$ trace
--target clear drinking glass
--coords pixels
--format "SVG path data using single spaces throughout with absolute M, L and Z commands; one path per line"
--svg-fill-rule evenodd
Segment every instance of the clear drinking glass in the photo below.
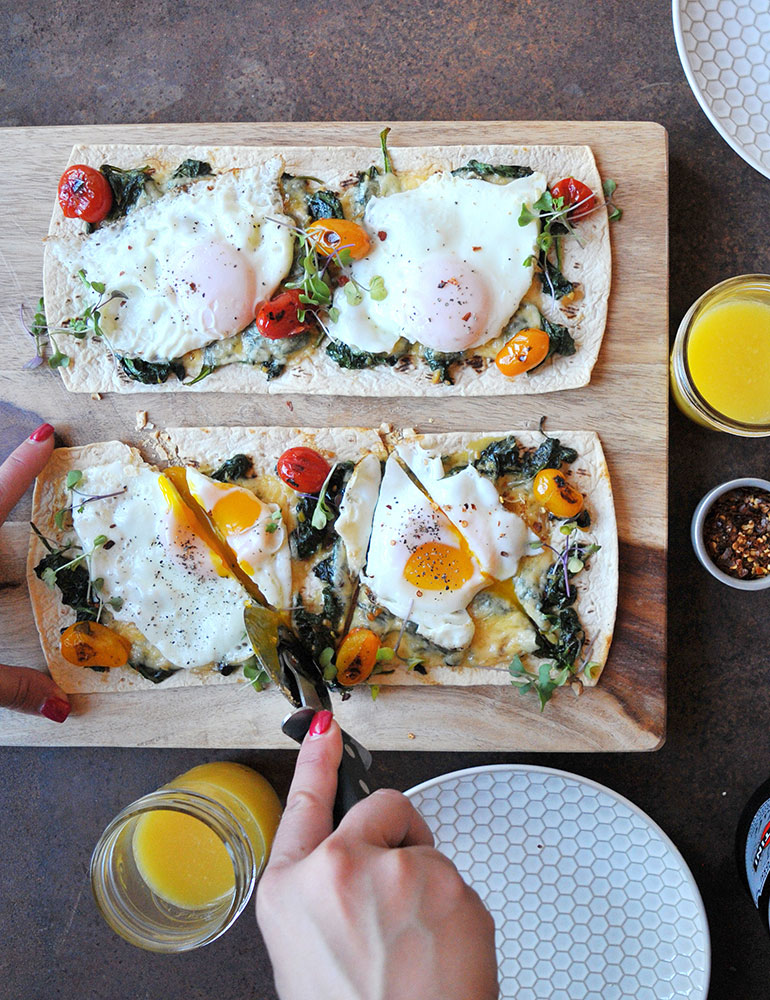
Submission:
M 203 793 L 172 787 L 166 787 L 142 797 L 124 809 L 104 831 L 92 855 L 90 871 L 92 889 L 97 905 L 109 926 L 133 945 L 156 952 L 181 952 L 207 944 L 223 934 L 239 916 L 251 895 L 266 858 L 265 844 L 257 827 L 252 822 L 248 834 L 237 814 L 238 806 L 230 801 L 231 808 Z M 167 811 L 184 815 L 215 851 L 222 845 L 232 866 L 233 877 L 232 888 L 209 899 L 188 900 L 182 905 L 172 900 L 162 885 L 152 885 L 138 863 L 137 832 L 148 816 L 165 823 L 172 817 L 158 815 Z M 173 861 L 194 866 L 199 863 L 194 846 L 179 842 Z M 191 870 L 203 880 L 207 872 Z

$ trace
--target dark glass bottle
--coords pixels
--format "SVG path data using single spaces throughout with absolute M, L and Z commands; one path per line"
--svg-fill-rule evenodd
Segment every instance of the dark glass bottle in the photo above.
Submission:
M 770 932 L 769 910 L 770 904 L 770 779 L 768 779 L 752 795 L 743 812 L 738 824 L 736 839 L 736 858 L 741 879 L 759 912 L 766 929 Z

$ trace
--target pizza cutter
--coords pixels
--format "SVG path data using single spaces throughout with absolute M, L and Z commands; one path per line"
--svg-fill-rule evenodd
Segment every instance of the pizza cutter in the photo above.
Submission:
M 298 743 L 302 742 L 317 711 L 332 710 L 331 698 L 320 666 L 295 634 L 282 620 L 279 614 L 271 607 L 250 602 L 244 608 L 244 624 L 255 656 L 260 666 L 268 675 L 296 710 L 285 717 L 281 727 L 283 732 Z M 334 804 L 333 819 L 335 829 L 350 808 L 370 794 L 373 788 L 369 774 L 372 758 L 369 751 L 343 730 L 342 734 L 343 752 L 338 771 L 337 791 Z

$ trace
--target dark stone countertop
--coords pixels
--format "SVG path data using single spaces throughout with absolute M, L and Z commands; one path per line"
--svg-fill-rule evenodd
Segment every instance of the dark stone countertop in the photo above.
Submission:
M 656 120 L 670 135 L 670 312 L 672 333 L 692 300 L 718 280 L 740 272 L 770 271 L 766 208 L 770 183 L 735 155 L 712 128 L 690 92 L 676 54 L 668 0 L 591 4 L 440 0 L 424 5 L 384 1 L 376 5 L 342 1 L 330 7 L 294 0 L 268 4 L 169 2 L 112 4 L 19 1 L 0 20 L 0 125 L 33 125 L 124 122 L 372 119 L 597 119 Z M 439 773 L 481 763 L 527 760 L 588 775 L 629 797 L 656 820 L 679 847 L 699 883 L 711 923 L 713 954 L 711 1000 L 764 996 L 770 976 L 770 943 L 736 876 L 732 837 L 743 803 L 770 771 L 767 630 L 768 595 L 728 591 L 701 571 L 688 544 L 688 520 L 699 497 L 716 482 L 738 475 L 766 475 L 770 444 L 708 433 L 672 410 L 670 438 L 669 697 L 668 740 L 658 753 L 629 755 L 382 753 L 375 760 L 376 779 L 402 789 Z M 6 1000 L 151 998 L 241 1000 L 274 998 L 270 971 L 251 911 L 221 941 L 192 954 L 170 958 L 145 954 L 123 943 L 102 924 L 90 900 L 85 871 L 91 848 L 103 825 L 105 802 L 121 805 L 203 759 L 230 757 L 255 765 L 285 794 L 292 772 L 293 752 L 205 753 L 198 751 L 2 748 L 0 752 L 0 927 L 0 993 Z

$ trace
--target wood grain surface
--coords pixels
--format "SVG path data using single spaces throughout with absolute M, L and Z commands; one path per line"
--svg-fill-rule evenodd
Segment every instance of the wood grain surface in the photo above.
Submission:
M 440 401 L 287 396 L 255 397 L 212 394 L 106 396 L 99 400 L 65 392 L 55 372 L 21 370 L 35 348 L 19 324 L 20 304 L 30 313 L 41 292 L 42 246 L 60 173 L 74 142 L 172 142 L 378 145 L 379 123 L 108 126 L 1 129 L 0 220 L 0 328 L 4 336 L 0 373 L 4 403 L 55 424 L 62 443 L 70 445 L 115 438 L 143 447 L 148 432 L 136 430 L 136 411 L 146 410 L 154 427 L 215 424 L 257 425 L 377 426 L 383 421 L 434 431 L 492 426 L 531 427 L 545 414 L 552 424 L 598 431 L 605 449 L 614 488 L 620 543 L 620 592 L 617 625 L 610 657 L 599 687 L 578 697 L 561 690 L 541 715 L 535 703 L 509 688 L 383 690 L 375 704 L 362 692 L 335 708 L 341 723 L 373 749 L 592 751 L 657 749 L 665 738 L 667 475 L 667 345 L 668 341 L 667 136 L 657 124 L 626 122 L 434 122 L 395 124 L 389 140 L 392 145 L 477 142 L 591 144 L 602 176 L 616 179 L 623 220 L 612 227 L 613 279 L 606 336 L 591 384 L 583 389 L 537 396 Z M 274 690 L 255 695 L 249 687 L 227 687 L 74 697 L 75 708 L 65 727 L 52 727 L 44 720 L 0 710 L 1 744 L 226 747 L 287 747 L 278 725 L 287 705 Z M 27 525 L 10 522 L 2 531 L 3 564 L 0 573 L 0 661 L 43 666 L 23 578 Z M 21 163 L 35 167 L 25 174 L 25 197 L 19 199 L 13 167 Z

